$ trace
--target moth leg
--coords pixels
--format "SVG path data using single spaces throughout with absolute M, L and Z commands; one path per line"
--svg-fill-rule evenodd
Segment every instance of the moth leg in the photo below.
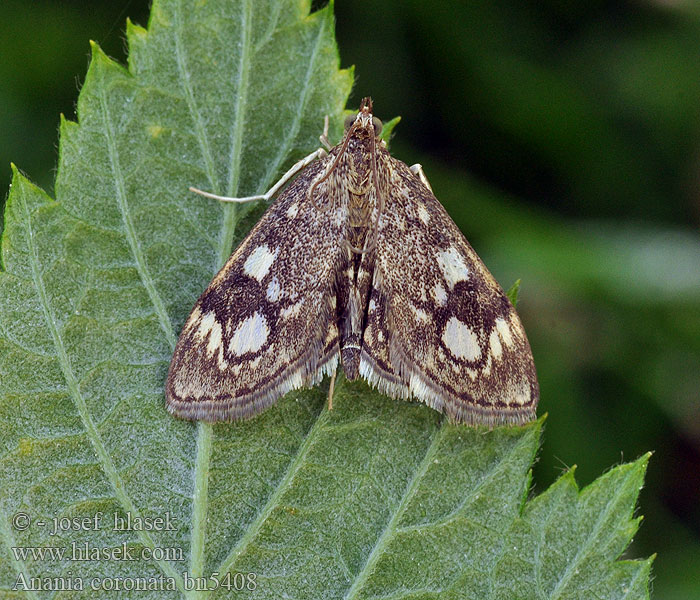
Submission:
M 324 121 L 324 127 L 323 132 L 319 139 L 322 145 L 329 151 L 332 147 L 328 137 L 329 129 L 329 116 L 325 114 Z
M 417 163 L 409 167 L 411 172 L 418 177 L 423 184 L 432 192 L 433 191 L 425 174 L 423 170 L 421 165 Z
M 325 149 L 319 148 L 293 165 L 265 194 L 238 198 L 221 196 L 212 193 L 206 192 L 194 187 L 190 187 L 189 190 L 203 196 L 225 202 L 235 202 L 240 203 L 261 200 L 269 201 L 281 188 L 301 170 L 315 160 L 324 156 L 327 154 Z
M 332 403 L 335 384 L 337 372 L 337 366 L 334 370 L 330 381 L 328 393 L 328 411 L 332 410 Z

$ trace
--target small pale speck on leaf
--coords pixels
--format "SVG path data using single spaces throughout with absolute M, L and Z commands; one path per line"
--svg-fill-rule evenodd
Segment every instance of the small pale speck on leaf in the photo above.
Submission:
M 159 137 L 163 132 L 166 129 L 160 125 L 148 125 L 147 130 L 151 137 L 155 139 Z

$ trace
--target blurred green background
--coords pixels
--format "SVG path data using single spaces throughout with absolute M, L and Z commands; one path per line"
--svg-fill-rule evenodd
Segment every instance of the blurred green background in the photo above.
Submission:
M 410 164 L 421 161 L 437 195 L 504 287 L 522 278 L 519 309 L 532 345 L 542 387 L 541 413 L 549 412 L 543 445 L 535 471 L 535 492 L 543 491 L 564 469 L 578 463 L 577 478 L 583 486 L 614 464 L 654 449 L 640 511 L 646 518 L 627 556 L 636 557 L 658 552 L 654 570 L 654 598 L 667 600 L 700 598 L 700 136 L 700 3 L 677 0 L 557 2 L 550 0 L 503 0 L 492 2 L 438 2 L 386 0 L 336 0 L 337 34 L 343 66 L 356 65 L 356 87 L 349 107 L 356 107 L 362 95 L 372 95 L 379 118 L 403 117 L 392 141 L 393 154 Z M 52 193 L 60 112 L 74 119 L 74 106 L 88 60 L 88 40 L 95 39 L 111 56 L 125 62 L 124 25 L 126 17 L 146 26 L 148 1 L 3 0 L 0 15 L 0 181 L 3 196 L 10 179 L 10 160 Z

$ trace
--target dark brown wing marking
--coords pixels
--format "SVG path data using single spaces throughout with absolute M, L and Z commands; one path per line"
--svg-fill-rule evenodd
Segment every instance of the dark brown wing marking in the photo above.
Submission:
M 343 242 L 346 217 L 342 203 L 335 202 L 325 211 L 318 211 L 305 193 L 312 182 L 327 166 L 330 156 L 308 166 L 268 210 L 198 300 L 181 333 L 169 371 L 166 389 L 167 408 L 178 416 L 209 421 L 245 418 L 258 413 L 287 391 L 313 385 L 335 369 L 339 355 L 336 313 L 335 277 Z M 327 184 L 320 184 L 315 191 L 316 204 L 322 206 L 329 201 Z
M 375 270 L 364 335 L 360 371 L 367 380 L 385 393 L 395 397 L 413 396 L 438 410 L 446 412 L 452 420 L 484 424 L 521 423 L 534 418 L 539 392 L 531 350 L 519 319 L 507 297 L 436 198 L 405 165 L 382 151 L 382 169 L 390 174 L 386 205 L 379 227 Z

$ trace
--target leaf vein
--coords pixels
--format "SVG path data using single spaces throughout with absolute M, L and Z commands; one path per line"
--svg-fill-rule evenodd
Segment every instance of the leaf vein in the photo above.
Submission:
M 274 491 L 251 524 L 246 528 L 244 533 L 216 570 L 221 573 L 227 573 L 237 558 L 254 538 L 279 502 L 287 488 L 291 485 L 297 473 L 304 463 L 305 458 L 320 431 L 323 430 L 328 419 L 328 412 L 323 405 L 322 411 L 308 431 L 294 458 L 278 483 Z
M 285 138 L 278 151 L 261 183 L 257 193 L 262 193 L 270 187 L 273 178 L 279 171 L 282 164 L 287 157 L 293 142 L 300 130 L 302 116 L 307 102 L 310 89 L 311 80 L 313 73 L 313 68 L 319 52 L 325 29 L 325 20 L 319 27 L 319 29 L 314 46 L 307 68 L 304 81 L 299 99 L 299 110 L 296 112 L 295 117 L 287 131 Z
M 600 512 L 591 533 L 583 544 L 580 545 L 573 559 L 568 565 L 564 573 L 557 583 L 550 596 L 551 600 L 560 597 L 562 591 L 576 572 L 579 564 L 589 551 L 591 546 L 596 539 L 602 528 L 613 507 L 624 493 L 626 482 L 635 475 L 635 469 L 630 469 L 627 475 L 623 480 L 615 492 L 608 500 L 604 510 Z
M 9 562 L 14 563 L 14 569 L 17 574 L 23 576 L 27 582 L 29 581 L 31 576 L 29 572 L 25 561 L 20 558 L 16 559 L 12 552 L 11 548 L 18 546 L 11 529 L 7 526 L 11 519 L 8 519 L 3 511 L 0 527 L 0 531 L 2 532 L 2 537 L 5 541 L 5 545 L 11 558 Z M 30 587 L 24 591 L 29 592 L 29 597 L 38 600 L 38 597 Z M 3 587 L 2 590 L 9 592 L 9 589 Z
M 449 523 L 461 517 L 461 513 L 470 501 L 475 498 L 479 491 L 483 489 L 493 476 L 499 469 L 508 464 L 508 461 L 511 456 L 516 456 L 522 451 L 521 446 L 527 443 L 526 439 L 512 446 L 508 453 L 500 456 L 498 461 L 493 464 L 489 470 L 484 473 L 477 484 L 462 500 L 453 510 L 439 519 L 433 521 L 420 523 L 413 525 L 397 528 L 397 532 L 403 532 L 419 530 L 429 527 L 438 527 Z
M 20 194 L 26 222 L 26 239 L 34 286 L 37 292 L 45 319 L 55 347 L 59 364 L 65 378 L 68 389 L 85 428 L 87 436 L 95 450 L 99 462 L 115 493 L 115 497 L 125 511 L 129 511 L 136 516 L 140 516 L 140 512 L 125 491 L 125 486 L 88 410 L 86 402 L 81 393 L 52 310 L 40 270 L 40 262 L 34 240 L 31 222 L 31 216 L 24 194 Z M 179 589 L 184 590 L 183 583 L 179 573 L 168 563 L 162 560 L 154 561 L 165 575 L 175 578 Z M 156 545 L 148 532 L 141 531 L 138 535 L 144 545 L 153 550 Z
M 392 535 L 396 534 L 398 521 L 416 492 L 420 483 L 426 474 L 433 461 L 435 453 L 447 430 L 443 424 L 434 433 L 425 454 L 413 476 L 409 482 L 395 511 L 385 526 L 377 540 L 364 565 L 356 577 L 353 583 L 344 596 L 345 600 L 356 596 L 368 579 L 381 556 Z
M 185 55 L 182 48 L 181 29 L 182 29 L 179 22 L 175 28 L 175 53 L 179 77 L 184 91 L 184 95 L 188 110 L 195 128 L 197 141 L 200 147 L 205 166 L 205 171 L 213 190 L 217 190 L 220 187 L 216 177 L 216 169 L 206 133 L 206 130 L 196 103 L 191 82 L 190 72 L 187 66 Z M 184 11 L 181 1 L 177 11 L 178 16 Z
M 136 264 L 137 270 L 156 313 L 159 322 L 169 344 L 173 350 L 176 342 L 176 337 L 162 299 L 156 288 L 149 269 L 146 263 L 136 231 L 124 187 L 124 179 L 121 170 L 119 151 L 116 146 L 111 116 L 106 96 L 106 91 L 102 85 L 99 99 L 106 131 L 108 155 L 115 182 L 116 199 L 124 224 L 124 232 Z

